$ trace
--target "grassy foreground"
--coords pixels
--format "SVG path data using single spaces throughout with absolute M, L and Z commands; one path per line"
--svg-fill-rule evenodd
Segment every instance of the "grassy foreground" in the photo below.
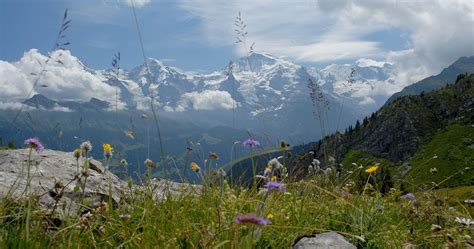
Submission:
M 440 190 L 429 192 L 415 193 L 417 201 L 401 197 L 402 193 L 394 189 L 384 197 L 367 187 L 361 195 L 357 193 L 350 181 L 333 181 L 335 175 L 316 175 L 299 182 L 287 183 L 286 191 L 262 189 L 245 189 L 237 187 L 230 187 L 224 179 L 203 187 L 200 194 L 184 190 L 179 196 L 168 196 L 165 200 L 157 201 L 151 198 L 151 188 L 124 196 L 124 203 L 115 208 L 108 202 L 85 214 L 65 219 L 61 223 L 51 221 L 45 212 L 35 207 L 33 202 L 28 241 L 25 236 L 25 224 L 26 210 L 16 201 L 4 199 L 0 204 L 0 247 L 5 248 L 27 247 L 32 248 L 71 248 L 116 247 L 133 248 L 137 247 L 156 248 L 290 248 L 299 237 L 327 231 L 336 231 L 345 236 L 355 245 L 365 248 L 398 248 L 411 244 L 417 247 L 430 248 L 441 248 L 447 245 L 457 248 L 462 248 L 473 242 L 472 237 L 474 225 L 464 224 L 471 222 L 474 212 L 472 204 L 465 203 L 463 198 L 468 197 L 472 199 L 474 187 L 461 187 L 456 195 L 446 195 Z M 236 215 L 254 213 L 260 217 L 265 217 L 272 222 L 267 225 L 258 225 L 250 223 L 235 223 Z

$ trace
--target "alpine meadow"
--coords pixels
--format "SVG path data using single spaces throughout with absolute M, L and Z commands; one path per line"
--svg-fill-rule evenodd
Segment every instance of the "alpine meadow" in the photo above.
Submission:
M 474 6 L 472 0 L 363 0 L 277 0 L 0 0 L 0 248 L 287 248 L 302 249 L 325 248 L 474 248 Z

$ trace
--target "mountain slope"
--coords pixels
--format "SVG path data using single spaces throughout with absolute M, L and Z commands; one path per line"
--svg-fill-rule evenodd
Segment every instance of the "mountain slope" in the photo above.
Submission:
M 441 73 L 435 76 L 431 76 L 418 82 L 406 87 L 401 91 L 393 95 L 387 100 L 387 104 L 392 102 L 396 99 L 403 96 L 419 94 L 423 92 L 428 92 L 439 89 L 443 87 L 447 84 L 456 80 L 456 77 L 460 74 L 466 73 L 469 74 L 474 73 L 474 55 L 469 57 L 462 57 L 448 67 L 444 69 Z
M 356 126 L 350 127 L 345 134 L 337 134 L 330 136 L 327 140 L 330 155 L 335 157 L 337 162 L 343 162 L 345 168 L 353 168 L 352 163 L 369 163 L 357 159 L 356 153 L 366 158 L 372 158 L 371 163 L 378 162 L 388 166 L 400 165 L 405 162 L 409 164 L 391 170 L 395 172 L 406 171 L 410 172 L 406 177 L 413 180 L 418 184 L 423 183 L 428 179 L 429 167 L 439 167 L 439 175 L 435 179 L 444 179 L 471 164 L 474 159 L 472 134 L 474 122 L 474 74 L 460 76 L 456 82 L 436 91 L 413 96 L 404 96 L 385 106 Z M 467 184 L 471 184 L 474 176 L 474 171 L 471 171 L 445 182 L 443 186 L 453 186 Z M 320 142 L 315 144 L 301 147 L 307 150 L 313 150 L 315 155 L 320 161 L 324 162 L 323 144 Z M 305 175 L 306 169 L 312 159 L 296 160 L 293 170 L 298 171 L 299 177 Z M 440 160 L 433 164 L 434 153 L 438 153 Z

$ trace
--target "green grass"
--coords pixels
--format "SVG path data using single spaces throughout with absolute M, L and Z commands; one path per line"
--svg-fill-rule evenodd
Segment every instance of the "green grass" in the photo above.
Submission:
M 465 235 L 472 234 L 472 229 L 453 221 L 458 216 L 472 218 L 472 207 L 462 204 L 451 211 L 447 204 L 435 206 L 435 192 L 424 192 L 419 195 L 419 202 L 415 205 L 409 201 L 400 199 L 401 192 L 395 190 L 383 197 L 375 192 L 368 191 L 363 195 L 358 195 L 344 182 L 329 183 L 328 176 L 314 176 L 302 181 L 289 183 L 287 193 L 271 192 L 267 195 L 258 193 L 256 189 L 247 189 L 236 187 L 230 187 L 226 182 L 221 186 L 205 186 L 200 194 L 182 190 L 182 194 L 160 201 L 152 200 L 146 192 L 136 191 L 124 199 L 125 203 L 116 208 L 106 204 L 101 208 L 93 210 L 90 218 L 74 217 L 66 218 L 58 228 L 48 225 L 45 212 L 38 209 L 33 210 L 30 231 L 30 240 L 26 241 L 24 234 L 24 222 L 25 215 L 18 203 L 5 199 L 0 202 L 0 247 L 59 248 L 123 247 L 128 248 L 142 247 L 147 248 L 249 248 L 251 243 L 256 248 L 290 248 L 299 237 L 327 231 L 336 231 L 344 235 L 354 244 L 366 248 L 400 248 L 407 243 L 426 248 L 441 248 L 448 240 L 448 233 L 453 241 L 449 243 L 455 246 L 462 246 L 465 240 Z M 237 214 L 256 213 L 260 216 L 273 215 L 272 224 L 265 226 L 235 224 L 234 218 Z M 432 224 L 442 225 L 442 230 L 434 233 L 430 229 Z M 341 198 L 342 191 L 354 192 L 349 198 Z M 130 219 L 122 219 L 120 215 L 130 215 Z M 411 218 L 406 216 L 412 212 Z
M 474 127 L 460 124 L 453 124 L 444 131 L 438 132 L 431 141 L 422 146 L 410 161 L 412 168 L 403 179 L 416 186 L 425 185 L 431 187 L 433 181 L 442 188 L 459 186 L 474 185 L 474 149 L 472 145 L 474 144 Z M 430 168 L 436 168 L 439 173 L 433 174 L 430 172 Z M 465 170 L 468 166 L 471 170 Z
M 358 165 L 367 166 L 373 165 L 375 163 L 379 163 L 383 167 L 392 168 L 397 165 L 391 161 L 387 159 L 375 156 L 366 151 L 360 150 L 350 150 L 345 156 L 345 157 L 341 164 L 343 165 L 345 169 L 353 169 L 354 165 L 351 164 L 353 163 L 357 163 Z

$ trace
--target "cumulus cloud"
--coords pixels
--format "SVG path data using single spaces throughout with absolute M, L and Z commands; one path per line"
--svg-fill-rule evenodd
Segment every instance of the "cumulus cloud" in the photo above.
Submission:
M 289 1 L 249 0 L 228 1 L 212 0 L 178 0 L 179 6 L 189 13 L 190 17 L 200 21 L 201 32 L 207 41 L 215 45 L 231 45 L 234 41 L 233 17 L 240 11 L 248 29 L 248 44 L 254 41 L 256 50 L 289 57 L 300 62 L 328 62 L 336 60 L 355 60 L 363 58 L 387 61 L 395 66 L 394 82 L 402 87 L 438 72 L 461 56 L 469 56 L 474 54 L 474 34 L 472 28 L 474 24 L 474 6 L 470 0 L 419 0 L 415 1 L 391 0 L 382 1 L 378 0 L 357 1 L 353 0 L 323 0 L 313 1 L 305 0 Z M 399 33 L 401 46 L 396 47 L 384 43 L 384 39 L 376 39 L 372 37 L 394 30 Z M 235 52 L 241 54 L 245 51 L 236 43 Z
M 178 111 L 183 111 L 189 108 L 196 110 L 212 110 L 221 109 L 228 110 L 239 106 L 239 103 L 234 100 L 229 93 L 225 91 L 215 90 L 206 90 L 202 92 L 191 92 L 183 94 L 175 110 Z
M 24 53 L 23 57 L 19 61 L 11 63 L 4 61 L 0 61 L 0 99 L 7 103 L 23 102 L 32 88 L 33 90 L 31 96 L 37 94 L 41 94 L 49 98 L 59 101 L 79 101 L 83 102 L 88 101 L 93 97 L 113 103 L 115 103 L 116 88 L 105 83 L 106 78 L 100 74 L 96 74 L 84 67 L 82 63 L 68 51 L 55 51 L 51 56 L 51 60 L 47 65 L 46 70 L 41 76 L 37 86 L 33 89 L 33 85 L 48 57 L 41 54 L 34 48 Z M 121 102 L 119 106 L 125 106 Z M 119 94 L 121 89 L 117 89 Z

